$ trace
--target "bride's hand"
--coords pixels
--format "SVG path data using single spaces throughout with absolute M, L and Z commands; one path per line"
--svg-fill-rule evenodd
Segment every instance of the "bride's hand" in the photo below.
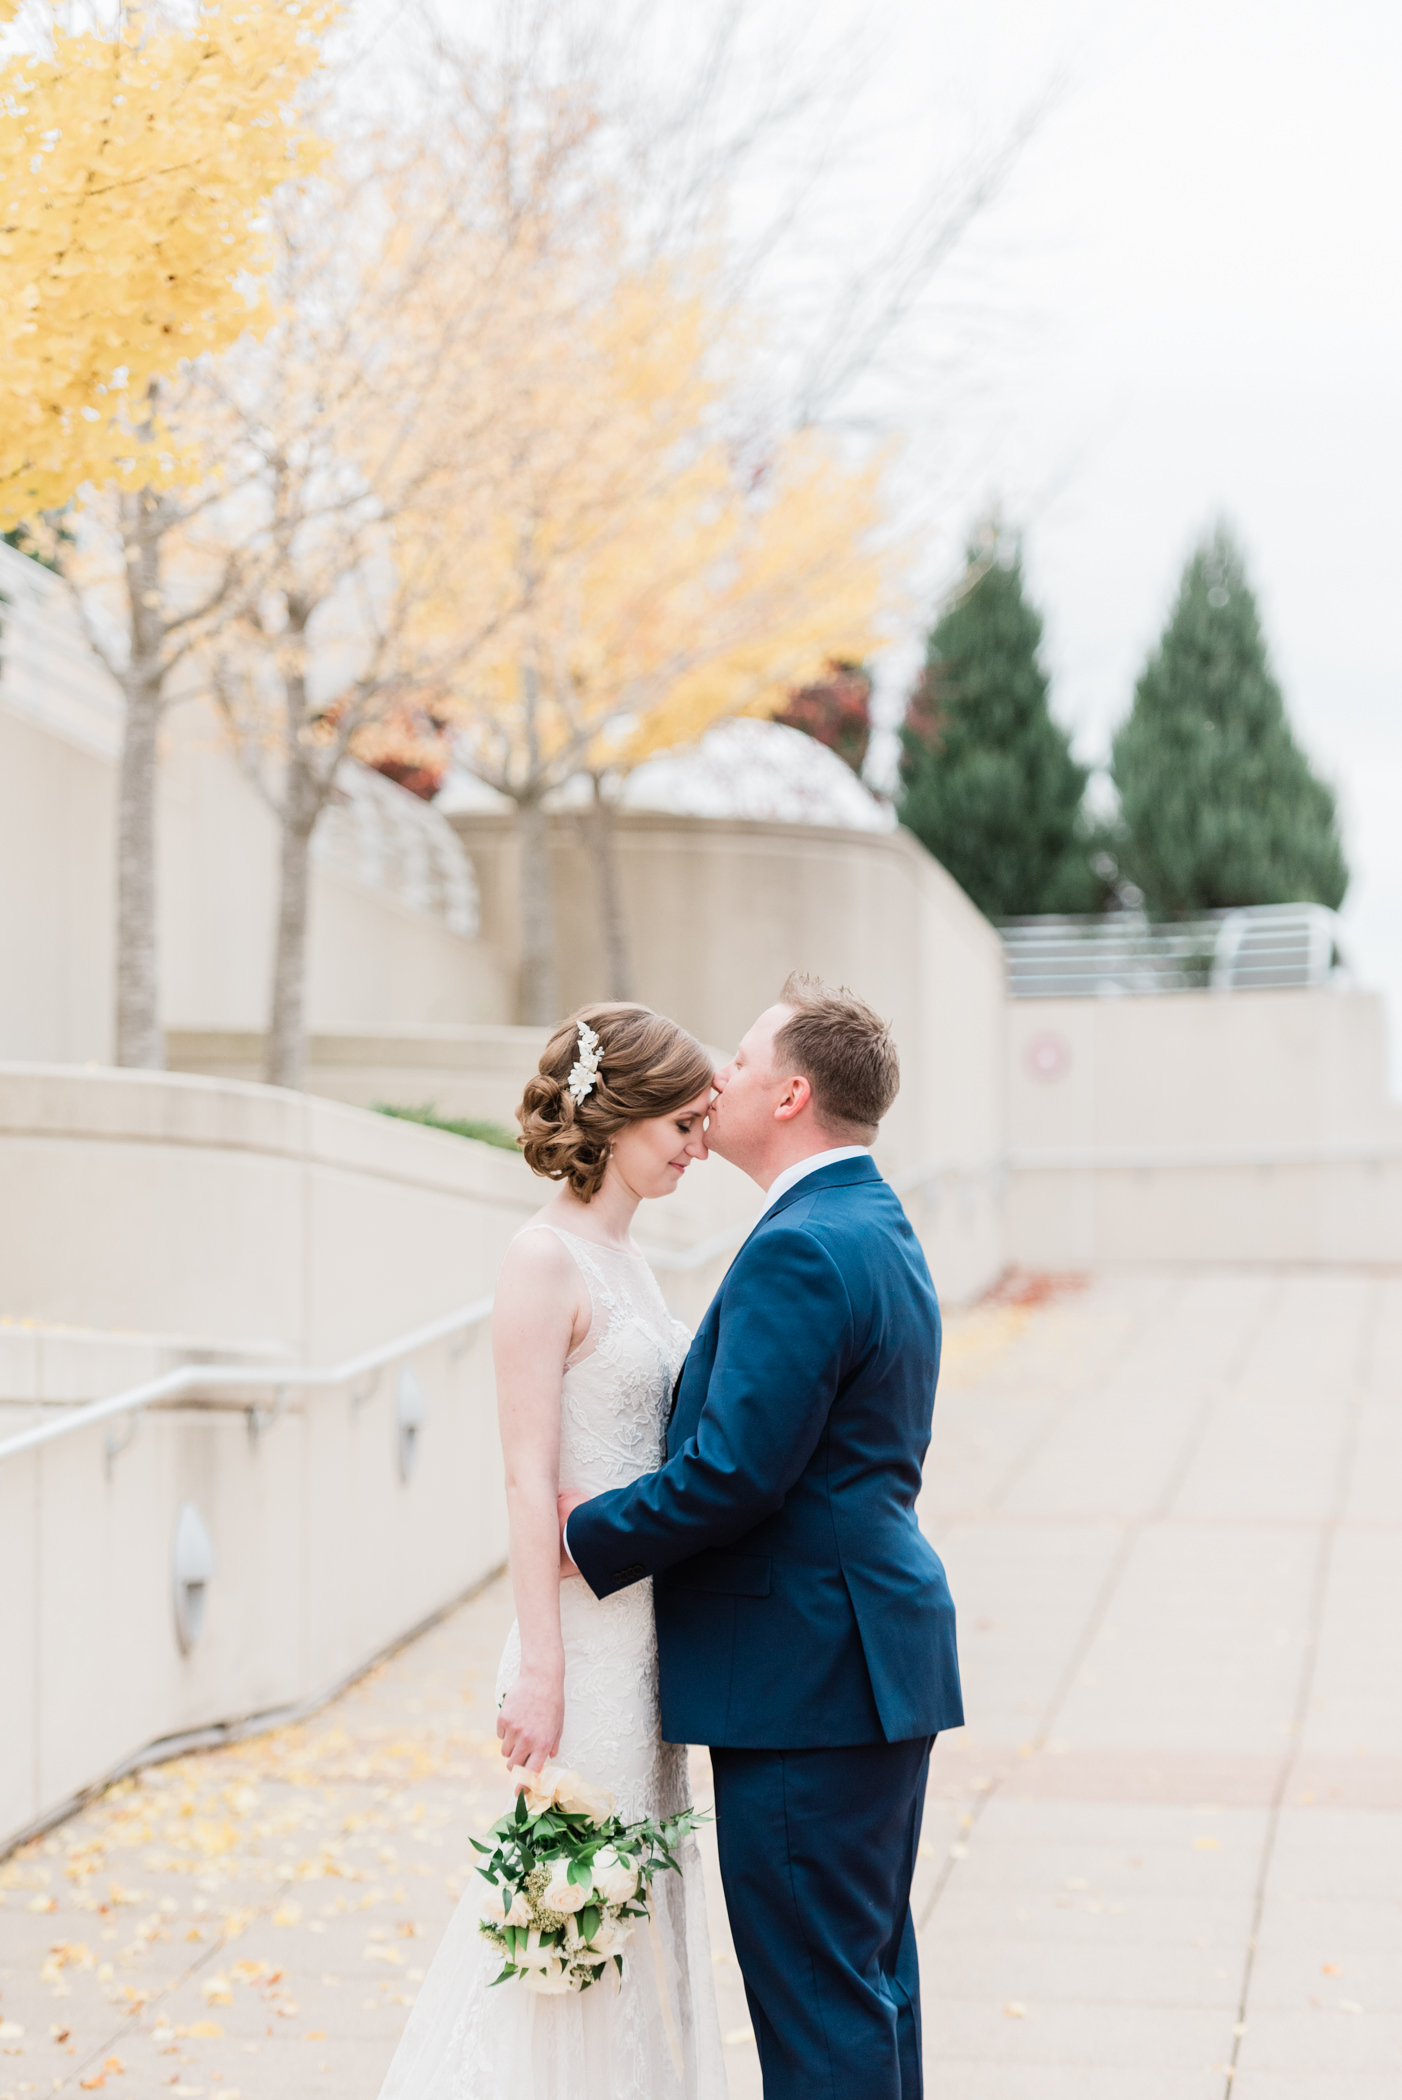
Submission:
M 547 1672 L 524 1669 L 504 1699 L 498 1715 L 496 1730 L 508 1765 L 539 1771 L 558 1749 L 564 1718 L 563 1670 Z

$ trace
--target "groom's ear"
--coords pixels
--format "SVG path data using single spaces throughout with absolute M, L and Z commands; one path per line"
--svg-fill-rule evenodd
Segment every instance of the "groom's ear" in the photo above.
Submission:
M 789 1121 L 800 1115 L 812 1100 L 812 1088 L 807 1078 L 802 1075 L 793 1075 L 786 1080 L 784 1092 L 774 1111 L 775 1120 Z

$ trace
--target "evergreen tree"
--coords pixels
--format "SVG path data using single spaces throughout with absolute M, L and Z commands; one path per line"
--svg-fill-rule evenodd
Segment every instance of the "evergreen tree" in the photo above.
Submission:
M 1068 737 L 1047 709 L 1048 679 L 1039 660 L 1043 620 L 1024 596 L 1021 550 L 990 526 L 970 544 L 964 581 L 928 636 L 925 670 L 906 710 L 898 814 L 990 918 L 1092 910 L 1102 902 L 1102 886 L 1091 866 L 1092 841 L 1081 812 L 1087 772 L 1072 756 Z
M 1236 906 L 1313 900 L 1337 908 L 1348 883 L 1333 794 L 1314 774 L 1293 738 L 1279 687 L 1273 678 L 1241 552 L 1226 527 L 1220 524 L 1189 558 L 1172 615 L 1138 682 L 1132 710 L 1114 739 L 1112 772 L 1120 798 L 1123 833 L 1119 856 L 1121 872 L 1142 891 L 1149 912 L 1162 917 Z

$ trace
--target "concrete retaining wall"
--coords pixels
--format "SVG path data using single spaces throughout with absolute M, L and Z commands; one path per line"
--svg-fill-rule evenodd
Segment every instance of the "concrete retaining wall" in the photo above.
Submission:
M 1388 1097 L 1383 1008 L 1375 994 L 1345 989 L 1016 1001 L 1009 1006 L 1007 1234 L 1010 1258 L 1027 1266 L 1090 1267 L 1119 1262 L 1232 1262 L 1382 1263 L 1402 1261 L 1402 1111 Z
M 300 1396 L 261 1430 L 267 1389 L 184 1400 L 111 1425 L 94 1425 L 0 1463 L 1 1843 L 155 1740 L 311 1699 L 501 1564 L 506 1536 L 488 1332 L 484 1326 L 418 1351 L 411 1363 L 425 1406 L 416 1462 L 405 1476 L 396 1408 L 399 1371 Z M 490 1293 L 506 1243 L 548 1192 L 512 1154 L 310 1097 L 201 1077 L 7 1066 L 0 1081 L 0 1439 L 179 1364 L 218 1361 L 337 1363 Z M 639 1238 L 675 1259 L 662 1281 L 681 1317 L 699 1317 L 760 1197 L 744 1179 L 716 1161 L 639 1221 Z M 183 1504 L 197 1506 L 217 1555 L 204 1632 L 187 1655 L 177 1642 L 172 1590 L 174 1529 Z M 719 1239 L 699 1263 L 686 1250 Z
M 486 1329 L 418 1353 L 412 1367 L 425 1401 L 417 1463 L 406 1480 L 399 1466 L 394 1374 L 385 1373 L 369 1395 L 342 1388 L 307 1396 L 256 1437 L 243 1410 L 227 1403 L 147 1412 L 128 1447 L 106 1460 L 107 1431 L 97 1425 L 0 1464 L 0 1650 L 5 1656 L 4 1726 L 0 1733 L 0 1845 L 156 1740 L 292 1705 L 321 1693 L 502 1563 L 507 1543 Z M 173 1598 L 173 1554 L 177 1516 L 187 1502 L 196 1506 L 215 1549 L 204 1628 L 188 1655 L 178 1643 Z M 0 1438 L 33 1417 L 31 1409 L 0 1405 Z
M 250 1432 L 250 1409 L 271 1404 L 266 1390 L 145 1412 L 122 1450 L 123 1423 L 94 1426 L 0 1463 L 0 1652 L 5 1658 L 4 1730 L 0 1730 L 0 1834 L 18 1830 L 154 1739 L 308 1699 L 501 1563 L 505 1533 L 488 1336 L 484 1328 L 419 1352 L 412 1364 L 426 1408 L 413 1470 L 401 1471 L 394 1370 L 352 1388 L 301 1395 L 259 1435 Z M 184 1361 L 253 1359 L 335 1363 L 490 1292 L 505 1242 L 538 1202 L 538 1185 L 511 1156 L 310 1098 L 193 1077 L 0 1068 L 0 1311 L 0 1438 Z M 187 1656 L 175 1637 L 171 1559 L 177 1514 L 187 1501 L 197 1505 L 217 1554 L 204 1632 Z M 123 1333 L 74 1332 L 97 1323 Z

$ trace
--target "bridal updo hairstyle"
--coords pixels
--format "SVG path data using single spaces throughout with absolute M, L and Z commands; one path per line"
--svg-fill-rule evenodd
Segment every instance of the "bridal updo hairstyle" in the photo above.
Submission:
M 559 1025 L 550 1038 L 516 1112 L 525 1160 L 536 1174 L 566 1183 L 579 1200 L 590 1203 L 602 1184 L 614 1138 L 628 1124 L 667 1115 L 695 1099 L 712 1080 L 712 1060 L 692 1036 L 666 1017 L 632 1003 L 602 1002 L 583 1007 Z M 579 1023 L 584 1022 L 599 1036 L 599 1067 L 593 1088 L 578 1104 L 568 1090 L 568 1077 L 579 1055 Z

